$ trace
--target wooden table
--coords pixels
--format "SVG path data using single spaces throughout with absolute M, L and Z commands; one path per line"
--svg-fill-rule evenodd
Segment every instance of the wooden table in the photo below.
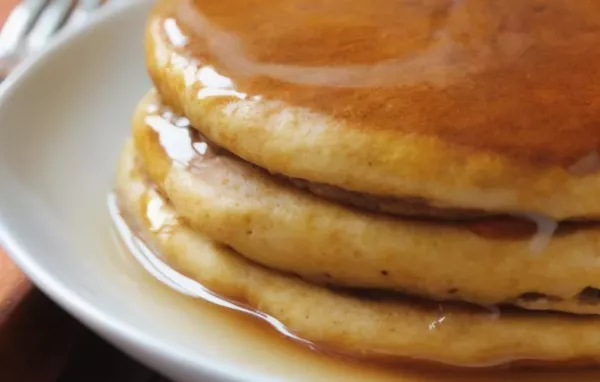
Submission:
M 0 381 L 7 382 L 157 382 L 166 380 L 127 357 L 100 339 L 77 322 L 37 290 L 25 276 L 10 260 L 0 247 Z M 9 12 L 19 0 L 0 0 L 0 26 L 4 22 Z

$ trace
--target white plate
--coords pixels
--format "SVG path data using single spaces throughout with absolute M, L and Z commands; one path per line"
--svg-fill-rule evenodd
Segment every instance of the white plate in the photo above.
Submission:
M 4 83 L 0 95 L 0 241 L 14 259 L 40 288 L 76 317 L 107 339 L 146 364 L 179 381 L 424 381 L 446 381 L 448 373 L 381 370 L 376 367 L 346 362 L 317 354 L 276 335 L 263 326 L 254 324 L 247 319 L 200 301 L 195 301 L 172 292 L 148 276 L 128 254 L 122 251 L 112 237 L 106 199 L 111 189 L 115 164 L 121 147 L 129 132 L 130 116 L 137 101 L 149 88 L 143 61 L 143 28 L 149 6 L 144 2 L 135 2 L 102 11 L 96 21 L 81 33 L 61 37 L 50 49 L 21 67 L 16 74 Z M 478 381 L 482 376 L 459 376 L 460 381 Z
M 106 199 L 112 187 L 114 169 L 119 152 L 129 132 L 129 122 L 135 104 L 150 87 L 143 61 L 143 29 L 149 6 L 147 2 L 121 2 L 116 8 L 102 10 L 95 21 L 80 33 L 61 37 L 48 50 L 24 65 L 2 85 L 0 97 L 0 243 L 17 263 L 43 291 L 85 324 L 136 358 L 176 380 L 183 381 L 348 380 L 348 374 L 354 367 L 312 353 L 277 336 L 266 336 L 267 328 L 248 324 L 247 320 L 204 303 L 190 300 L 166 289 L 145 274 L 137 264 L 119 248 L 113 237 Z M 356 380 L 366 375 L 357 368 Z

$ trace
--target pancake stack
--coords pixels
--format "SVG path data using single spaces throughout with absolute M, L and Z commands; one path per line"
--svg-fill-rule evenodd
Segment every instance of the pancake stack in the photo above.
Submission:
M 151 14 L 146 29 L 147 65 L 154 87 L 138 105 L 133 121 L 133 133 L 120 162 L 117 191 L 122 210 L 135 230 L 174 268 L 201 283 L 212 292 L 274 318 L 296 336 L 322 349 L 367 359 L 419 359 L 459 366 L 489 366 L 512 362 L 537 364 L 572 363 L 597 364 L 600 359 L 600 159 L 600 5 L 584 0 L 433 0 L 429 1 L 347 0 L 162 0 Z

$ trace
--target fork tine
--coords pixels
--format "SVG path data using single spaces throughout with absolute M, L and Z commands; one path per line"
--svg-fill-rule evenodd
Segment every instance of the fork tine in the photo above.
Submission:
M 62 25 L 65 21 L 73 4 L 71 0 L 51 0 L 50 4 L 43 10 L 29 35 L 27 39 L 27 47 L 31 50 L 36 50 L 44 46 L 55 33 Z
M 102 0 L 79 0 L 77 9 L 80 9 L 88 12 L 93 10 L 99 7 L 103 2 Z
M 41 12 L 47 4 L 47 0 L 24 0 L 12 11 L 0 32 L 0 57 L 7 56 L 15 52 L 31 28 L 33 24 L 38 18 Z
M 67 23 L 67 27 L 75 26 L 81 24 L 91 13 L 91 12 L 100 7 L 104 1 L 102 0 L 79 0 L 76 7 L 72 13 Z

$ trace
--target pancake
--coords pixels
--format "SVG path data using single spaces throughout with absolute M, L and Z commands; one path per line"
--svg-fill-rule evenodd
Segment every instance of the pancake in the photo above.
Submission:
M 453 221 L 460 220 L 473 220 L 493 216 L 495 214 L 482 210 L 468 209 L 462 208 L 440 207 L 433 206 L 430 202 L 422 198 L 412 197 L 401 198 L 395 197 L 384 197 L 346 190 L 338 187 L 320 183 L 310 182 L 305 180 L 287 177 L 274 174 L 280 178 L 288 181 L 296 186 L 305 190 L 317 196 L 341 203 L 342 204 L 372 212 L 389 214 L 400 217 L 413 218 L 422 218 Z
M 583 225 L 560 226 L 552 239 L 551 232 L 519 232 L 519 222 L 496 220 L 472 223 L 448 223 L 397 219 L 350 209 L 316 197 L 274 177 L 262 170 L 196 137 L 188 119 L 178 115 L 160 103 L 155 92 L 150 92 L 139 105 L 133 120 L 133 136 L 143 168 L 184 219 L 212 240 L 228 245 L 244 256 L 258 263 L 321 283 L 352 288 L 392 289 L 440 300 L 464 300 L 486 305 L 508 303 L 531 309 L 551 309 L 579 313 L 600 313 L 600 227 Z M 508 235 L 493 230 L 516 229 Z
M 359 208 L 368 211 L 393 215 L 401 217 L 416 218 L 427 218 L 441 220 L 472 220 L 484 217 L 489 217 L 490 213 L 486 211 L 460 208 L 440 207 L 435 207 L 428 201 L 421 198 L 412 197 L 412 198 L 383 197 L 362 193 L 345 190 L 338 187 L 320 183 L 309 182 L 305 180 L 279 176 L 279 178 L 286 180 L 298 187 L 303 189 L 318 196 L 350 206 Z
M 207 138 L 236 155 L 274 173 L 381 197 L 424 198 L 436 207 L 456 207 L 499 212 L 544 214 L 556 219 L 600 217 L 600 155 L 600 66 L 600 3 L 587 0 L 503 0 L 359 1 L 296 0 L 268 1 L 238 0 L 160 0 L 149 20 L 146 37 L 148 70 L 156 87 L 167 103 L 184 113 Z
M 545 365 L 557 362 L 570 362 L 596 364 L 600 359 L 600 333 L 597 329 L 600 324 L 600 318 L 554 313 L 543 313 L 515 310 L 503 312 L 498 316 L 485 310 L 465 305 L 446 303 L 441 304 L 411 299 L 378 299 L 334 291 L 265 268 L 248 261 L 231 250 L 215 243 L 198 231 L 191 230 L 137 169 L 132 148 L 129 144 L 120 162 L 117 191 L 121 207 L 136 231 L 152 245 L 173 268 L 198 281 L 218 295 L 258 310 L 276 319 L 294 334 L 323 348 L 360 358 L 380 359 L 411 358 L 424 359 L 458 366 L 488 366 L 517 360 L 532 361 L 541 359 Z

